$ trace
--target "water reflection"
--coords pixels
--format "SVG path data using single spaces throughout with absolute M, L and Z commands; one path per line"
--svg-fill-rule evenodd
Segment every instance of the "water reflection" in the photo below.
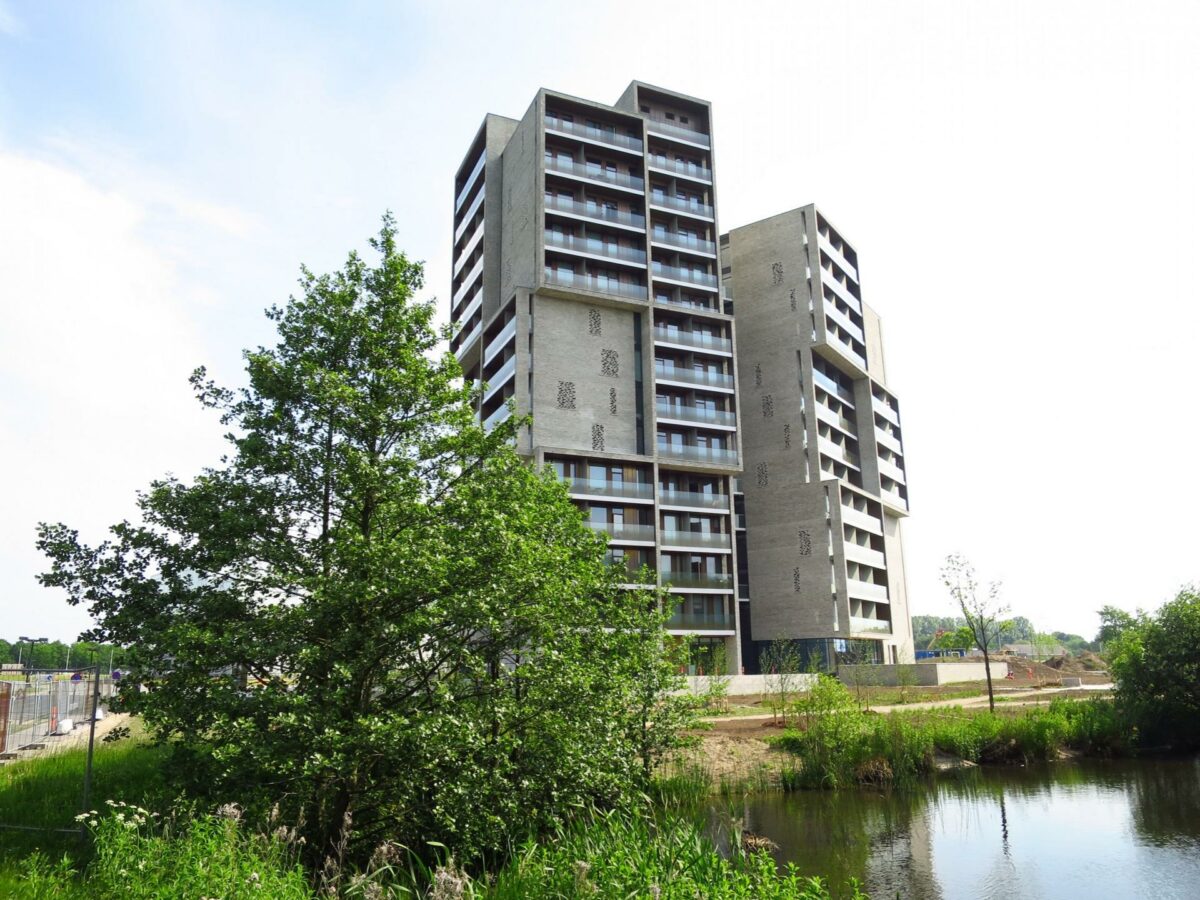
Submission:
M 845 896 L 844 885 L 853 876 L 875 898 L 1073 898 L 1128 897 L 1195 898 L 1200 890 L 1200 760 L 1071 762 L 1037 767 L 980 769 L 917 790 L 901 792 L 853 791 L 763 795 L 743 799 L 732 809 L 710 810 L 710 826 L 720 835 L 720 821 L 738 820 L 736 825 L 767 836 L 779 846 L 774 855 L 780 863 L 793 862 L 804 872 L 826 875 L 837 896 Z

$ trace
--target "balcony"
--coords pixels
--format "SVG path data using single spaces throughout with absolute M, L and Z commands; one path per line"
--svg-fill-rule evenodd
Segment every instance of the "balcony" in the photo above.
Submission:
M 818 419 L 842 431 L 850 437 L 857 439 L 857 433 L 855 423 L 843 417 L 823 403 L 818 402 L 815 406 L 816 415 Z
M 714 207 L 696 200 L 689 200 L 652 193 L 649 200 L 651 206 L 680 212 L 713 221 L 714 215 Z
M 567 272 L 546 268 L 544 273 L 546 285 L 558 286 L 570 289 L 584 290 L 614 295 L 636 300 L 647 301 L 647 290 L 644 284 L 617 281 L 610 278 L 601 278 L 584 274 Z
M 821 280 L 823 285 L 829 287 L 833 293 L 839 297 L 852 309 L 860 315 L 862 314 L 861 301 L 851 293 L 848 288 L 835 278 L 828 272 L 823 272 Z
M 640 249 L 623 247 L 615 242 L 606 242 L 594 238 L 560 234 L 553 231 L 545 231 L 545 243 L 547 247 L 558 248 L 577 253 L 586 254 L 638 265 L 644 267 L 646 262 L 646 252 Z
M 655 326 L 654 331 L 654 341 L 659 342 L 714 351 L 726 354 L 732 354 L 732 340 L 698 331 L 685 331 L 677 329 Z
M 846 447 L 823 437 L 818 436 L 818 450 L 827 457 L 851 466 L 856 469 L 860 469 L 861 465 L 858 455 Z
M 897 454 L 903 455 L 902 442 L 889 432 L 876 426 L 875 431 L 876 440 L 879 445 L 888 449 Z
M 736 413 L 730 411 L 706 409 L 686 404 L 672 404 L 660 402 L 656 404 L 657 415 L 660 420 L 665 419 L 718 427 L 736 428 Z
M 458 288 L 454 292 L 452 299 L 452 309 L 456 311 L 460 303 L 466 296 L 482 273 L 484 264 L 484 257 L 481 255 L 469 272 L 460 283 Z
M 452 277 L 457 277 L 470 260 L 474 251 L 482 240 L 485 231 L 484 223 L 481 219 L 478 226 L 472 233 L 470 238 L 461 250 L 455 251 L 455 261 L 452 272 Z
M 849 263 L 842 253 L 836 249 L 827 237 L 819 233 L 818 236 L 818 244 L 821 250 L 827 254 L 833 262 L 854 280 L 858 283 L 859 279 L 856 267 Z
M 508 342 L 515 336 L 517 320 L 514 317 L 488 344 L 485 350 L 483 362 L 486 366 Z
M 813 370 L 813 377 L 814 383 L 839 399 L 845 402 L 852 407 L 854 406 L 855 398 L 852 390 L 843 386 L 838 382 L 826 375 L 815 367 Z
M 651 241 L 656 244 L 665 245 L 711 256 L 715 256 L 717 251 L 716 243 L 688 235 L 684 235 L 679 233 L 660 230 L 654 230 L 651 236 Z
M 648 501 L 652 501 L 654 497 L 654 485 L 648 483 L 626 482 L 618 482 L 602 479 L 581 479 L 573 478 L 564 480 L 570 495 L 608 497 Z
M 705 463 L 710 463 L 722 465 L 738 465 L 738 450 L 724 448 L 717 448 L 685 444 L 657 444 L 658 456 Z
M 868 546 L 862 546 L 851 541 L 843 541 L 843 547 L 844 555 L 847 561 L 859 563 L 871 566 L 875 568 L 885 568 L 885 558 L 883 553 L 875 550 Z
M 657 381 L 702 386 L 722 390 L 732 391 L 734 384 L 733 376 L 728 374 L 681 368 L 662 368 L 655 366 L 655 376 Z
M 545 208 L 549 211 L 561 213 L 577 217 L 604 222 L 617 227 L 623 227 L 638 231 L 645 231 L 645 216 L 639 213 L 627 212 L 615 209 L 590 201 L 579 201 L 557 196 L 544 197 Z
M 643 142 L 638 138 L 581 123 L 566 120 L 548 113 L 545 118 L 546 128 L 561 134 L 641 154 L 643 149 Z
M 862 328 L 857 324 L 846 314 L 837 308 L 832 301 L 824 299 L 824 310 L 827 316 L 831 319 L 840 327 L 860 342 L 864 341 L 864 336 Z
M 457 213 L 462 206 L 475 184 L 478 178 L 485 168 L 487 154 L 485 149 L 481 154 L 477 162 L 468 176 L 455 201 L 455 212 Z
M 850 616 L 850 633 L 875 633 L 892 634 L 891 621 Z
M 843 338 L 836 333 L 830 325 L 830 318 L 826 316 L 826 331 L 827 345 L 837 350 L 863 372 L 867 370 L 866 358 L 852 345 L 850 338 Z
M 460 332 L 452 342 L 453 350 L 456 358 L 461 362 L 468 352 L 476 342 L 482 331 L 482 320 L 480 320 L 468 331 Z
M 720 313 L 715 303 L 716 298 L 706 299 L 692 299 L 668 297 L 664 298 L 655 293 L 655 302 L 660 305 L 676 308 L 709 313 Z
M 497 371 L 492 377 L 484 379 L 489 384 L 482 401 L 486 403 L 497 391 L 501 389 L 506 382 L 514 376 L 517 358 L 514 353 Z
M 683 507 L 684 508 L 728 511 L 729 507 L 729 496 L 721 494 L 712 494 L 697 492 L 669 490 L 659 490 L 659 506 Z
M 616 171 L 599 166 L 563 160 L 556 157 L 545 161 L 546 171 L 602 184 L 619 189 L 642 194 L 644 190 L 644 181 L 642 177 Z
M 900 484 L 906 484 L 905 472 L 901 467 L 881 458 L 878 461 L 878 469 L 881 475 L 887 477 Z
M 698 285 L 707 289 L 716 290 L 718 284 L 716 275 L 701 271 L 668 265 L 657 261 L 652 261 L 652 274 L 655 279 L 667 279 L 691 285 Z
M 512 415 L 507 403 L 500 406 L 487 417 L 482 423 L 485 431 L 489 432 L 506 420 Z
M 589 526 L 594 530 L 607 533 L 612 541 L 621 542 L 632 542 L 653 544 L 655 537 L 655 529 L 653 525 L 637 524 L 625 524 L 588 521 Z
M 888 595 L 886 585 L 872 583 L 847 578 L 847 593 L 850 597 L 863 600 L 888 602 Z
M 886 404 L 886 402 L 878 398 L 873 396 L 872 401 L 873 410 L 898 428 L 900 424 L 898 411 Z
M 708 183 L 712 183 L 712 169 L 680 160 L 673 160 L 662 155 L 650 154 L 647 159 L 647 163 L 650 168 L 667 173 L 673 174 Z
M 710 147 L 711 143 L 709 135 L 672 122 L 656 118 L 646 118 L 646 124 L 648 132 L 658 135 L 684 141 L 706 148 Z
M 733 589 L 733 574 L 725 573 L 660 570 L 661 581 L 665 585 L 669 583 L 672 587 L 680 589 L 704 589 L 730 591 Z
M 882 500 L 897 509 L 907 512 L 909 507 L 906 499 L 900 493 L 881 488 L 880 495 Z
M 680 612 L 676 611 L 667 622 L 666 628 L 670 630 L 687 631 L 705 631 L 712 632 L 717 631 L 733 633 L 735 629 L 734 618 L 732 614 L 723 611 L 711 613 Z
M 665 546 L 678 546 L 692 548 L 723 550 L 731 549 L 730 535 L 726 533 L 708 533 L 683 530 L 660 531 L 660 545 Z
M 883 530 L 880 520 L 871 515 L 848 506 L 843 505 L 841 509 L 841 519 L 843 523 L 876 535 L 883 535 Z
M 482 283 L 478 288 L 468 302 L 454 311 L 452 315 L 452 321 L 456 324 L 461 324 L 465 327 L 470 323 L 482 306 L 483 290 Z
M 470 225 L 479 209 L 483 204 L 485 195 L 485 191 L 481 190 L 461 218 L 461 220 L 456 227 L 453 238 L 455 245 L 459 241 Z
M 735 528 L 738 530 L 746 530 L 747 527 L 746 522 L 746 513 L 735 513 Z

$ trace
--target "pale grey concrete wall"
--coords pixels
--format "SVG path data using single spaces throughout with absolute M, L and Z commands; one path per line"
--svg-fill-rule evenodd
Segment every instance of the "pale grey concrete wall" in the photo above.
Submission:
M 540 92 L 514 131 L 503 153 L 502 182 L 502 206 L 503 228 L 501 238 L 499 303 L 506 302 L 517 287 L 533 288 L 540 283 L 542 234 L 542 134 L 543 102 Z
M 960 663 L 921 663 L 901 665 L 867 665 L 863 666 L 843 665 L 838 667 L 837 677 L 847 685 L 854 685 L 856 677 L 862 680 L 857 683 L 886 686 L 898 686 L 900 670 L 912 672 L 914 684 L 927 686 L 987 680 L 984 662 L 964 662 Z M 1006 662 L 991 662 L 993 682 L 1007 678 L 1009 669 Z
M 762 695 L 770 692 L 773 688 L 771 680 L 774 676 L 758 675 L 735 675 L 728 679 L 726 693 L 730 696 Z M 689 676 L 687 691 L 699 696 L 706 694 L 711 689 L 712 676 Z M 809 692 L 819 675 L 803 673 L 789 676 L 796 692 Z

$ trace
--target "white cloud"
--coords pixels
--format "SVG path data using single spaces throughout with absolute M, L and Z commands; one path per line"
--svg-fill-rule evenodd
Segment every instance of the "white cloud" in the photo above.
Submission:
M 95 541 L 108 523 L 134 513 L 134 491 L 167 470 L 189 473 L 216 456 L 219 428 L 191 398 L 186 376 L 203 357 L 190 314 L 191 292 L 174 265 L 146 233 L 147 212 L 137 199 L 117 191 L 101 189 L 69 168 L 0 150 L 0 271 L 5 272 L 0 295 L 0 460 L 7 475 L 4 516 L 0 518 L 0 567 L 10 588 L 0 598 L 0 619 L 11 632 L 33 629 L 52 637 L 69 637 L 87 624 L 87 617 L 33 582 L 45 564 L 32 547 L 38 520 L 64 520 Z
M 25 33 L 23 25 L 4 0 L 0 0 L 0 34 L 16 37 L 23 37 Z

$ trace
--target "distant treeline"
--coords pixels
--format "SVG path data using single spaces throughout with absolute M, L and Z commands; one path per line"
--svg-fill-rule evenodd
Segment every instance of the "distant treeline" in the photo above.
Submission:
M 35 669 L 64 669 L 70 667 L 89 667 L 100 663 L 103 673 L 108 673 L 111 668 L 119 669 L 124 665 L 126 650 L 120 647 L 92 642 L 75 642 L 70 644 L 60 641 L 32 644 L 28 641 L 0 639 L 0 662 L 11 664 L 20 663 Z
M 1001 644 L 1017 643 L 1056 642 L 1072 653 L 1079 653 L 1086 650 L 1099 651 L 1099 643 L 1085 638 L 1079 635 L 1062 632 L 1040 633 L 1026 617 L 1018 616 L 1008 620 L 1003 632 L 992 649 L 998 650 Z M 966 627 L 966 621 L 963 617 L 914 615 L 912 621 L 916 649 L 926 649 L 939 631 L 953 633 Z M 968 642 L 963 647 L 974 646 Z

